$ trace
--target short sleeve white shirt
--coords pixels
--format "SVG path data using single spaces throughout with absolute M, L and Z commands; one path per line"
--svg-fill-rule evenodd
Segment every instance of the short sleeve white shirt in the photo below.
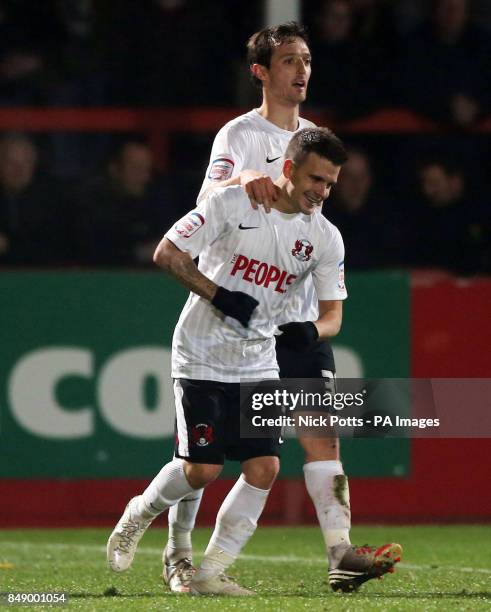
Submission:
M 282 172 L 285 151 L 294 132 L 282 129 L 264 118 L 255 109 L 234 119 L 221 128 L 215 137 L 207 170 L 198 198 L 199 202 L 208 187 L 212 184 L 236 176 L 244 169 L 253 169 L 270 176 L 272 180 L 276 180 Z M 318 319 L 318 298 L 311 278 L 307 280 L 284 308 L 284 319 L 280 323 Z M 299 118 L 298 130 L 308 127 L 316 127 L 313 123 L 303 118 Z

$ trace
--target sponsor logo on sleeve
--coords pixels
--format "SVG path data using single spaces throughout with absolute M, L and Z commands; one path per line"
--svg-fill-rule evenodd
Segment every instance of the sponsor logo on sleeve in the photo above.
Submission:
M 220 181 L 225 180 L 231 177 L 233 170 L 234 166 L 234 162 L 229 158 L 223 157 L 219 157 L 214 160 L 211 165 L 209 173 L 208 178 L 213 181 Z
M 186 216 L 179 220 L 175 226 L 175 230 L 178 235 L 184 238 L 188 238 L 194 234 L 198 229 L 204 225 L 205 221 L 204 217 L 200 214 L 196 212 L 191 212 Z
M 343 261 L 338 264 L 338 288 L 341 290 L 345 290 L 345 278 L 344 265 L 344 261 Z

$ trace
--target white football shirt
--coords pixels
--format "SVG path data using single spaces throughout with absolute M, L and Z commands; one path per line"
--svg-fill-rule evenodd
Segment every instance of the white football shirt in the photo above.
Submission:
M 274 180 L 278 178 L 282 171 L 286 148 L 294 133 L 280 128 L 264 118 L 255 109 L 232 120 L 220 129 L 215 138 L 212 148 L 209 165 L 198 197 L 199 201 L 210 184 L 236 176 L 244 169 L 253 169 L 264 173 Z M 318 301 L 311 278 L 306 280 L 300 292 L 297 292 L 293 301 L 284 308 L 285 318 L 281 323 L 295 321 L 312 321 L 318 318 Z M 313 123 L 300 117 L 298 130 L 308 127 L 316 127 Z
M 243 291 L 259 301 L 247 329 L 232 317 L 226 317 L 207 300 L 191 293 L 183 309 L 174 333 L 172 348 L 172 377 L 228 382 L 278 377 L 278 366 L 276 361 L 274 333 L 278 322 L 285 322 L 284 309 L 291 296 L 301 291 L 306 279 L 311 275 L 319 300 L 344 300 L 347 294 L 342 277 L 344 247 L 340 233 L 323 215 L 286 214 L 273 210 L 267 215 L 262 208 L 256 211 L 252 209 L 245 190 L 239 186 L 216 189 L 200 202 L 197 208 L 181 219 L 164 235 L 181 250 L 190 254 L 193 259 L 199 255 L 199 270 L 218 285 L 233 291 Z

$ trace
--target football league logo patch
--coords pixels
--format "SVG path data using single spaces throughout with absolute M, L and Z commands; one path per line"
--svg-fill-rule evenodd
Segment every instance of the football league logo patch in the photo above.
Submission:
M 234 163 L 231 159 L 223 157 L 219 157 L 212 162 L 209 173 L 208 178 L 213 181 L 222 181 L 227 179 L 231 177 L 234 167 Z
M 175 224 L 175 230 L 179 236 L 184 238 L 188 238 L 194 234 L 198 229 L 204 225 L 205 221 L 204 217 L 200 214 L 196 212 L 193 212 L 184 217 Z
M 306 262 L 310 260 L 314 248 L 312 244 L 308 240 L 304 239 L 300 239 L 295 241 L 295 245 L 291 252 L 294 257 L 300 261 Z
M 345 289 L 345 278 L 344 265 L 344 261 L 338 264 L 338 287 L 341 291 Z
M 214 434 L 213 427 L 209 424 L 200 423 L 196 425 L 192 428 L 191 437 L 191 442 L 195 445 L 201 447 L 205 447 L 214 441 Z

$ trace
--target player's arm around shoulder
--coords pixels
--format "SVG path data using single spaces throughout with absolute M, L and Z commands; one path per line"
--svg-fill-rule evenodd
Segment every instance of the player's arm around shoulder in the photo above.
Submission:
M 243 166 L 243 156 L 244 144 L 241 132 L 237 128 L 233 120 L 221 128 L 215 137 L 211 151 L 209 163 L 206 172 L 197 200 L 198 204 L 219 187 L 225 187 L 240 184 L 240 178 L 239 174 Z
M 278 190 L 273 183 L 272 179 L 265 173 L 252 168 L 244 168 L 244 152 L 250 149 L 253 145 L 245 132 L 239 129 L 238 124 L 227 129 L 222 128 L 216 137 L 207 173 L 198 196 L 198 204 L 218 188 L 232 186 L 240 186 L 245 189 L 253 209 L 258 209 L 258 205 L 263 205 L 266 212 L 270 213 L 272 202 L 277 200 Z M 218 151 L 229 151 L 224 153 Z
M 216 183 L 211 183 L 207 189 L 202 193 L 204 198 L 219 187 L 236 186 L 241 186 L 246 192 L 250 201 L 250 206 L 256 210 L 262 205 L 267 213 L 271 212 L 272 203 L 278 199 L 279 188 L 275 186 L 271 178 L 267 175 L 259 171 L 251 169 L 246 169 L 241 171 L 238 175 L 230 179 Z

